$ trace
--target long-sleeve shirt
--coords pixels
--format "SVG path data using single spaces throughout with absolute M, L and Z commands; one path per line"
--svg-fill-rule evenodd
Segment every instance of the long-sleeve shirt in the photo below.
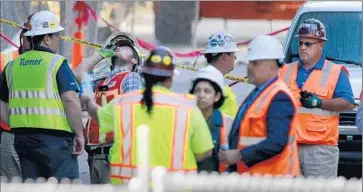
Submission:
M 270 158 L 278 154 L 283 150 L 286 145 L 288 141 L 288 137 L 291 121 L 295 112 L 292 102 L 288 95 L 283 92 L 279 92 L 272 100 L 268 109 L 267 118 L 266 117 L 267 125 L 267 136 L 265 140 L 261 142 L 254 145 L 249 146 L 241 150 L 242 160 L 246 165 L 250 167 L 260 162 Z M 237 147 L 239 136 L 239 128 L 245 114 L 248 108 L 264 89 L 278 78 L 274 77 L 276 78 L 271 79 L 263 84 L 255 88 L 251 93 L 246 99 L 239 109 L 233 125 L 229 139 L 230 149 L 237 149 Z M 235 171 L 237 166 L 233 165 L 230 168 L 231 171 Z

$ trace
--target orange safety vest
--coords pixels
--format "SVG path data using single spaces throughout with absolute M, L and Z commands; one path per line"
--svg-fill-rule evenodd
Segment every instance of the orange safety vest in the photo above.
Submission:
M 280 73 L 280 76 L 285 82 L 294 95 L 295 100 L 298 104 L 297 116 L 300 123 L 300 127 L 297 131 L 297 139 L 298 143 L 307 144 L 336 145 L 338 144 L 339 128 L 339 113 L 316 108 L 310 109 L 303 107 L 300 101 L 300 90 L 296 82 L 299 64 L 297 62 L 284 65 Z M 315 94 L 322 99 L 332 99 L 342 66 L 332 63 L 331 61 L 325 60 L 322 70 L 313 70 L 301 90 L 307 91 Z
M 224 145 L 228 145 L 229 142 L 228 141 L 229 134 L 231 130 L 233 121 L 234 120 L 230 117 L 229 117 L 221 112 L 222 116 L 222 125 L 220 131 L 220 146 Z M 226 164 L 222 163 L 220 163 L 219 166 L 219 172 L 222 173 L 226 171 L 228 167 Z
M 122 90 L 120 88 L 125 78 L 130 72 L 124 71 L 126 72 L 123 72 L 119 73 L 108 80 L 107 79 L 99 81 L 98 85 L 96 89 L 95 96 L 96 103 L 101 106 L 106 102 L 108 103 L 109 102 L 118 95 L 122 94 Z M 99 126 L 97 122 L 98 121 L 96 121 L 90 117 L 88 122 L 88 126 L 86 130 L 87 131 L 86 136 L 87 134 L 87 144 L 90 145 L 111 144 L 112 144 L 114 135 L 113 136 L 113 132 L 110 132 L 106 134 L 105 143 L 100 143 L 99 138 Z M 101 87 L 105 87 L 108 89 L 106 90 L 100 90 Z
M 114 150 L 112 150 L 110 161 L 110 176 L 111 180 L 119 180 L 123 183 L 128 182 L 131 178 L 136 176 L 137 170 L 133 153 L 135 134 L 135 126 L 138 120 L 138 115 L 142 117 L 142 114 L 136 114 L 134 107 L 139 106 L 143 96 L 141 91 L 137 91 L 128 93 L 118 97 L 115 106 L 116 110 L 119 111 L 120 121 L 118 126 L 120 131 L 120 139 L 122 142 L 121 146 L 113 145 Z M 192 168 L 187 164 L 185 157 L 189 141 L 190 112 L 196 105 L 195 99 L 193 99 L 187 95 L 181 95 L 173 93 L 167 93 L 153 90 L 153 95 L 154 111 L 157 107 L 174 108 L 175 112 L 164 118 L 171 118 L 175 120 L 172 133 L 173 141 L 171 147 L 171 161 L 169 165 L 164 167 L 170 172 L 176 172 L 180 171 L 185 172 L 196 172 L 196 162 L 194 168 Z M 149 173 L 153 167 L 149 166 Z M 116 157 L 120 154 L 121 158 Z M 115 161 L 114 159 L 120 159 Z M 184 167 L 189 166 L 189 168 Z
M 264 89 L 261 94 L 257 97 L 249 108 L 248 108 L 239 128 L 239 136 L 238 149 L 242 149 L 252 145 L 254 145 L 266 139 L 267 135 L 267 129 L 266 120 L 269 107 L 275 95 L 282 91 L 288 95 L 293 102 L 296 111 L 296 105 L 292 95 L 288 88 L 281 79 L 277 79 L 277 80 Z M 258 173 L 258 174 L 285 175 L 294 175 L 292 176 L 300 175 L 300 170 L 297 150 L 296 131 L 299 125 L 297 120 L 294 116 L 290 125 L 289 136 L 289 141 L 282 151 L 282 152 L 269 159 L 267 159 L 248 168 L 241 160 L 237 164 L 237 171 L 241 174 L 247 172 L 251 174 Z

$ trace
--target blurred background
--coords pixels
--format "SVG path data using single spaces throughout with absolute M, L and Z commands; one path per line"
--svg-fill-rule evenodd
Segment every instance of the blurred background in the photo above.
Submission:
M 81 1 L 67 0 L 65 1 L 1 1 L 1 18 L 23 24 L 27 16 L 40 10 L 49 10 L 56 13 L 65 29 L 64 35 L 74 36 L 76 32 L 81 32 L 84 40 L 96 43 L 103 44 L 110 34 L 118 30 L 130 33 L 136 37 L 152 45 L 167 45 L 176 53 L 188 53 L 202 49 L 206 46 L 208 37 L 213 33 L 223 31 L 231 33 L 237 42 L 245 42 L 258 35 L 279 32 L 275 36 L 283 43 L 289 25 L 297 10 L 305 1 L 194 1 Z M 75 51 L 75 43 L 68 41 L 62 41 L 58 53 L 66 57 L 70 63 L 76 62 L 72 56 L 83 53 L 83 58 L 93 54 L 94 48 L 83 45 L 81 51 Z M 237 54 L 236 69 L 230 74 L 242 77 L 246 76 L 246 53 L 247 49 L 245 45 L 240 45 L 241 52 Z M 193 75 L 192 71 L 181 70 L 183 78 L 176 78 L 174 82 L 173 91 L 184 92 L 188 90 L 190 85 L 189 78 L 185 78 Z M 1 33 L 11 39 L 18 46 L 20 30 L 6 24 L 1 23 Z M 2 59 L 3 66 L 11 57 L 11 52 L 17 49 L 2 38 L 1 45 Z M 197 59 L 196 67 L 206 64 L 203 57 L 189 56 L 191 57 L 177 57 L 176 61 L 181 64 L 192 65 Z M 238 84 L 232 88 L 240 95 L 237 96 L 240 103 L 252 87 L 248 85 Z M 141 50 L 146 55 L 150 51 L 146 49 Z M 76 20 L 80 21 L 78 26 Z

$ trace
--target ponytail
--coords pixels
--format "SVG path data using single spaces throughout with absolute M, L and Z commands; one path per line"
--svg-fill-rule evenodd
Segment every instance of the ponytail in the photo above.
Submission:
M 147 112 L 150 116 L 152 111 L 153 105 L 153 100 L 152 95 L 153 97 L 152 88 L 152 87 L 160 82 L 164 82 L 168 77 L 164 77 L 156 76 L 148 74 L 143 73 L 143 76 L 145 80 L 145 90 L 143 93 L 143 97 L 141 101 L 143 105 L 147 107 Z

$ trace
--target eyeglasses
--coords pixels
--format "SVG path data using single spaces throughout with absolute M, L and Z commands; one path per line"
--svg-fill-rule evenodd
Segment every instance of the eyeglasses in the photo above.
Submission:
M 315 44 L 322 42 L 323 41 L 319 41 L 314 43 L 308 42 L 298 41 L 300 47 L 303 45 L 307 46 L 305 47 L 310 47 Z

